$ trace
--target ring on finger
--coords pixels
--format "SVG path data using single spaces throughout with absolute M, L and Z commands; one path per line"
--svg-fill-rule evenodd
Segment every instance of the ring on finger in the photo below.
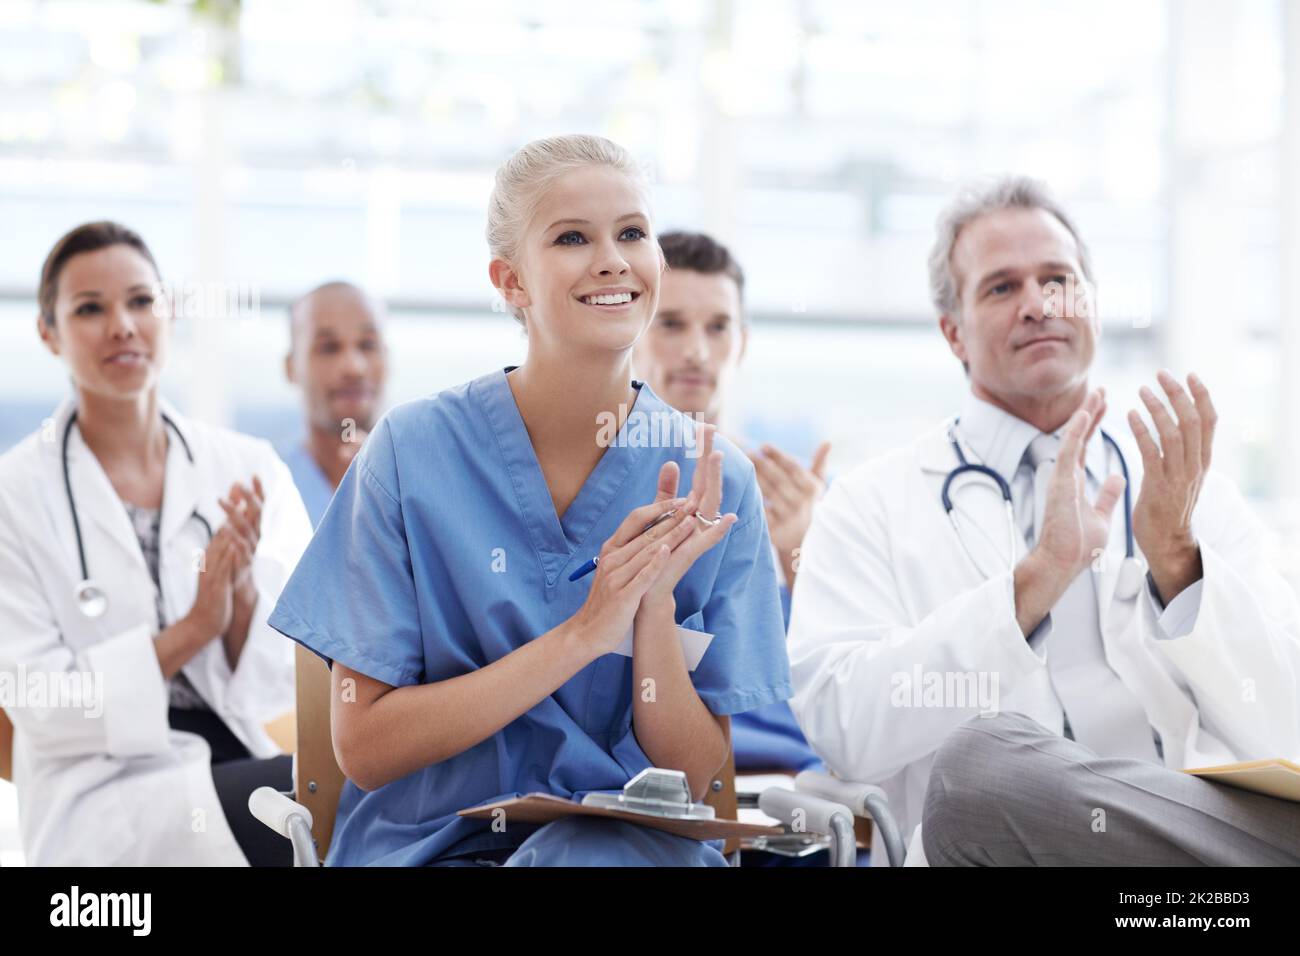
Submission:
M 717 525 L 721 521 L 723 516 L 720 513 L 715 515 L 713 518 L 709 518 L 697 512 L 695 516 L 701 523 L 708 527 L 712 527 Z

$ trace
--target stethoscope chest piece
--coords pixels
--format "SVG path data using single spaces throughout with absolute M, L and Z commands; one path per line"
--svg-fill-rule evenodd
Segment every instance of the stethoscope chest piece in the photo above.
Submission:
M 108 608 L 108 599 L 106 593 L 93 580 L 87 579 L 77 584 L 74 590 L 74 596 L 79 609 L 83 616 L 90 619 L 97 619 L 103 616 Z
M 80 521 L 73 492 L 69 467 L 68 448 L 72 428 L 78 419 L 75 409 L 69 417 L 63 433 L 62 448 L 62 468 L 66 498 L 75 535 L 81 580 L 74 588 L 74 598 L 81 614 L 88 619 L 98 619 L 107 612 L 109 603 L 106 592 L 90 578 Z M 171 428 L 179 440 L 190 463 L 194 464 L 194 457 L 187 440 L 172 419 L 164 413 L 162 417 L 165 426 Z M 195 509 L 191 516 L 203 524 L 211 543 L 213 533 L 209 522 Z

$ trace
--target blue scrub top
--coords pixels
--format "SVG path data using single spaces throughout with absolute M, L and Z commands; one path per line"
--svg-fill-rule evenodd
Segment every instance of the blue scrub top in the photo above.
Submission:
M 644 447 L 646 440 L 694 430 L 693 422 L 670 408 L 642 383 L 632 413 L 560 521 L 505 375 L 507 369 L 389 411 L 357 455 L 269 620 L 270 625 L 321 655 L 395 687 L 443 680 L 483 667 L 569 619 L 585 601 L 595 575 L 571 583 L 567 576 L 595 554 L 632 509 L 655 500 L 660 465 L 674 459 L 681 468 L 683 490 L 690 487 L 696 462 L 683 447 Z M 369 792 L 344 784 L 328 864 L 422 865 L 446 857 L 519 845 L 536 828 L 517 824 L 495 834 L 487 822 L 456 817 L 461 808 L 535 791 L 572 798 L 593 790 L 616 790 L 649 764 L 632 730 L 632 659 L 612 653 L 599 658 L 518 719 L 469 750 Z M 724 452 L 722 509 L 739 515 L 725 540 L 696 561 L 675 589 L 678 624 L 715 635 L 691 679 L 704 704 L 717 716 L 752 710 L 792 695 L 777 580 L 753 466 L 736 447 L 718 436 L 714 444 Z
M 303 501 L 313 528 L 317 527 L 334 494 L 334 489 L 329 480 L 307 448 L 305 438 L 281 449 L 280 455 L 290 470 L 291 475 Z

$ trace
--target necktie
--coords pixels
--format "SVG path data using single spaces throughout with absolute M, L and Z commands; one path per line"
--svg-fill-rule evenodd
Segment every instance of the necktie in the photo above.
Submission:
M 1138 699 L 1108 665 L 1102 643 L 1095 576 L 1089 565 L 1072 582 L 1051 611 L 1052 629 L 1046 643 L 1046 661 L 1051 681 L 1066 715 L 1066 733 L 1101 756 L 1130 757 L 1159 763 L 1150 725 Z M 1040 434 L 1030 445 L 1024 457 L 1034 472 L 1033 522 L 1027 536 L 1035 543 L 1043 523 L 1047 491 L 1061 442 L 1053 435 Z

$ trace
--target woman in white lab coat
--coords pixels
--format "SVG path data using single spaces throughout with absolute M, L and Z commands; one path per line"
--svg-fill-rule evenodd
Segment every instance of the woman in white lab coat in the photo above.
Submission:
M 185 419 L 159 396 L 159 377 L 167 356 L 173 320 L 151 253 L 137 234 L 115 223 L 82 225 L 58 241 L 42 269 L 37 326 L 42 342 L 67 365 L 74 392 L 38 430 L 0 458 L 0 679 L 0 701 L 15 726 L 14 769 L 24 850 L 31 865 L 237 865 L 287 862 L 286 850 L 247 811 L 247 793 L 262 783 L 287 788 L 290 765 L 264 730 L 266 723 L 294 707 L 291 645 L 264 623 L 311 532 L 307 515 L 286 469 L 266 442 Z

